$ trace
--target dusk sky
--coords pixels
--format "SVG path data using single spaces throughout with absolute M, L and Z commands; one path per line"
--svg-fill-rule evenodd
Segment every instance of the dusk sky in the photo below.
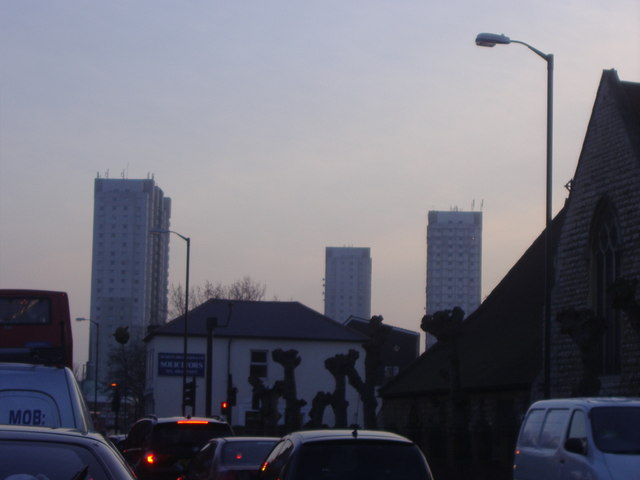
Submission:
M 574 174 L 602 70 L 615 68 L 623 81 L 640 82 L 640 2 L 636 0 L 437 1 L 399 0 L 284 0 L 174 1 L 0 0 L 0 288 L 26 288 L 68 291 L 73 317 L 89 317 L 94 178 L 153 178 L 173 203 L 171 229 L 191 238 L 191 284 L 230 283 L 247 276 L 267 286 L 266 299 L 294 300 L 323 312 L 324 251 L 327 246 L 371 247 L 373 268 L 371 313 L 383 315 L 386 323 L 417 331 L 425 308 L 427 211 L 456 208 L 484 212 L 482 298 L 489 294 L 545 226 L 546 62 L 521 44 L 481 48 L 473 42 L 479 32 L 503 33 L 555 56 L 553 214 L 558 213 L 568 193 L 564 186 Z M 171 236 L 170 282 L 184 283 L 185 242 Z M 76 363 L 86 360 L 86 322 L 76 325 Z

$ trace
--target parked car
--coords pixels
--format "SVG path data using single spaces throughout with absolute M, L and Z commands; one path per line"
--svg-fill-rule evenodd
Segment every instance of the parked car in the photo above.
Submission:
M 210 418 L 180 417 L 159 418 L 155 417 L 146 417 L 137 421 L 131 428 L 121 445 L 121 450 L 126 460 L 132 467 L 140 480 L 175 480 L 184 473 L 190 461 L 211 438 L 234 435 L 229 423 L 224 421 Z
M 183 480 L 248 480 L 258 477 L 261 466 L 267 455 L 278 441 L 279 437 L 260 437 L 239 436 L 215 438 L 209 441 L 190 463 L 188 471 Z
M 514 457 L 513 478 L 517 480 L 543 479 L 548 480 L 579 478 L 598 480 L 640 479 L 640 398 L 573 398 L 554 400 L 544 400 L 536 402 L 530 407 L 521 426 Z
M 94 431 L 94 426 L 77 381 L 69 368 L 60 366 L 50 366 L 14 363 L 0 363 L 0 424 L 39 426 L 56 428 L 60 427 L 77 429 L 81 431 Z
M 85 433 L 72 429 L 18 426 L 0 426 L 0 478 L 7 480 L 135 480 L 132 471 L 111 443 L 98 433 Z
M 365 480 L 432 480 L 432 475 L 427 461 L 419 448 L 407 438 L 387 431 L 355 430 L 320 430 L 295 432 L 283 437 L 269 454 L 261 468 L 261 479 L 268 480 Z

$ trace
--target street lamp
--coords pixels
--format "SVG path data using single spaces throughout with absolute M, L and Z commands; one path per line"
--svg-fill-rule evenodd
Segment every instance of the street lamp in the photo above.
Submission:
M 185 394 L 187 385 L 187 361 L 188 323 L 189 301 L 189 279 L 190 257 L 190 238 L 183 235 L 175 231 L 159 229 L 153 229 L 148 232 L 154 234 L 168 234 L 172 233 L 183 239 L 186 243 L 186 270 L 185 293 L 184 319 L 183 352 L 183 368 L 182 391 L 182 415 L 186 416 Z
M 552 158 L 553 84 L 554 54 L 546 54 L 524 42 L 511 39 L 503 34 L 481 33 L 476 36 L 476 45 L 486 47 L 492 47 L 498 44 L 506 44 L 515 43 L 523 45 L 535 53 L 547 62 L 547 118 L 546 151 L 546 216 L 544 242 L 545 269 L 544 292 L 543 346 L 543 378 L 544 398 L 550 398 L 550 376 L 551 356 L 550 352 L 551 336 L 551 302 L 552 270 L 553 264 L 552 260 L 551 235 L 550 229 L 552 217 Z
M 95 352 L 94 385 L 94 418 L 97 418 L 98 406 L 98 399 L 97 401 L 98 393 L 98 382 L 99 360 L 99 328 L 100 326 L 98 322 L 90 319 L 81 317 L 82 318 L 76 318 L 76 321 L 88 321 L 96 327 L 96 339 L 95 346 L 96 354 Z

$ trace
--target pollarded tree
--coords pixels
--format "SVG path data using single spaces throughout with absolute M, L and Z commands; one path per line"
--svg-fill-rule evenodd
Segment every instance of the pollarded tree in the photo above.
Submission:
M 295 370 L 302 360 L 297 350 L 292 349 L 285 351 L 281 349 L 277 349 L 272 352 L 272 359 L 284 367 L 284 378 L 282 382 L 283 389 L 282 396 L 286 402 L 285 413 L 285 428 L 289 431 L 294 431 L 299 429 L 301 425 L 301 408 L 308 402 L 297 398 L 297 391 L 295 379 Z
M 458 348 L 458 340 L 462 332 L 462 325 L 464 318 L 464 311 L 459 307 L 455 307 L 451 310 L 436 311 L 433 315 L 425 315 L 422 320 L 421 325 L 422 330 L 433 335 L 448 349 L 450 368 L 449 376 L 451 397 L 455 405 L 462 401 L 462 393 L 460 371 L 460 360 Z

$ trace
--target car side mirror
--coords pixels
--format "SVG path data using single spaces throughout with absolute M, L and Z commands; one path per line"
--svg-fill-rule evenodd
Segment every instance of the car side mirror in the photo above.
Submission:
M 565 443 L 564 448 L 569 452 L 578 454 L 582 455 L 586 455 L 587 451 L 586 444 L 586 440 L 579 438 L 568 438 Z
M 138 462 L 145 450 L 138 448 L 131 448 L 122 450 L 122 455 L 129 464 L 133 465 Z

